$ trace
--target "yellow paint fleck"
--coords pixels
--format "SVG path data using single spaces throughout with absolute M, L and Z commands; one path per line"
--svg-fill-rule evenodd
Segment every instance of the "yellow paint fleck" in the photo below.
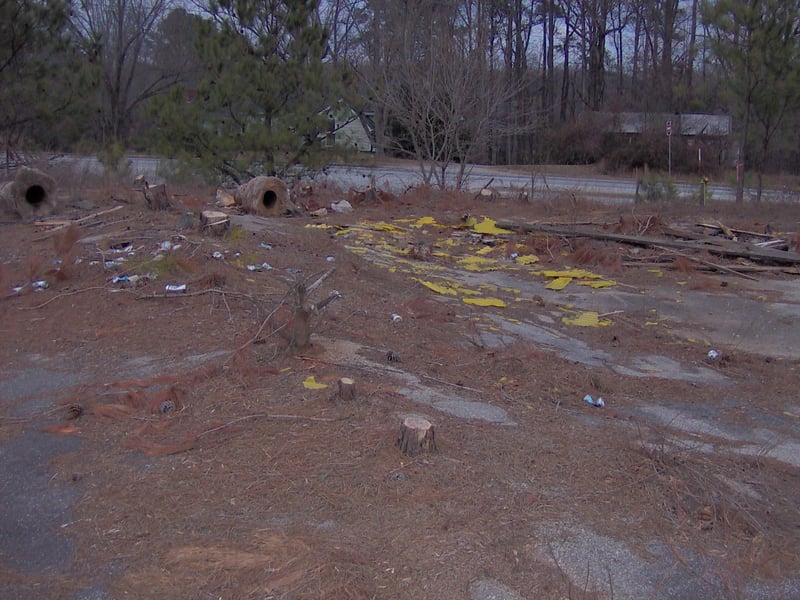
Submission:
M 611 287 L 617 284 L 613 281 L 609 280 L 605 280 L 599 279 L 601 280 L 581 281 L 577 284 L 584 286 L 587 286 L 595 289 L 599 289 Z
M 648 269 L 647 272 L 657 275 L 658 277 L 662 277 L 663 275 L 663 271 L 659 269 Z
M 496 307 L 505 308 L 506 304 L 503 300 L 496 298 L 462 298 L 462 301 L 467 304 L 485 307 Z
M 476 254 L 481 255 L 486 255 L 492 252 L 493 251 L 493 247 L 489 246 L 484 246 L 484 247 L 477 251 Z
M 444 295 L 452 295 L 454 296 L 459 295 L 457 289 L 447 284 L 439 284 L 432 282 L 416 278 L 413 279 L 429 289 L 437 293 Z
M 598 313 L 594 311 L 587 311 L 580 313 L 574 317 L 562 317 L 562 322 L 569 325 L 585 327 L 597 327 L 610 325 L 611 321 L 607 319 L 600 319 Z
M 583 269 L 573 269 L 569 270 L 556 271 L 548 270 L 537 272 L 545 277 L 556 278 L 567 277 L 581 279 L 601 279 L 602 276 Z
M 504 229 L 497 226 L 496 221 L 484 216 L 483 221 L 474 225 L 472 229 L 475 233 L 491 235 L 496 235 L 509 234 L 514 233 L 510 230 Z
M 315 376 L 311 375 L 304 380 L 303 383 L 304 388 L 314 390 L 323 389 L 329 386 L 326 384 L 316 382 Z
M 413 226 L 417 228 L 421 228 L 425 226 L 425 225 L 429 225 L 440 226 L 433 217 L 429 216 L 425 216 L 420 218 L 413 222 Z
M 521 255 L 523 256 L 518 256 L 515 260 L 516 263 L 522 265 L 529 265 L 534 264 L 539 262 L 539 257 L 534 255 Z
M 570 277 L 559 277 L 548 283 L 545 287 L 546 289 L 555 290 L 563 290 L 573 279 Z

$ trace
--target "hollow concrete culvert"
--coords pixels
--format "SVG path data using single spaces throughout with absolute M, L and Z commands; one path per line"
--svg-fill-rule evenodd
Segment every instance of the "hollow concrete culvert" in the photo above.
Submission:
M 0 186 L 0 207 L 6 212 L 17 216 L 24 220 L 33 220 L 38 217 L 52 214 L 56 208 L 55 196 L 56 184 L 54 179 L 49 175 L 37 169 L 26 167 L 20 167 L 14 179 Z
M 284 214 L 292 210 L 287 187 L 283 181 L 275 177 L 258 176 L 237 188 L 234 193 L 234 199 L 239 206 L 247 212 L 265 216 L 275 216 Z

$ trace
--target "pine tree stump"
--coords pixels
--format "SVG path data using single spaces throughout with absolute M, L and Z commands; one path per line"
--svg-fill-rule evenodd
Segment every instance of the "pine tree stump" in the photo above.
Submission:
M 355 399 L 355 383 L 353 379 L 349 378 L 341 378 L 338 383 L 338 394 L 339 400 L 344 401 L 351 401 Z
M 424 418 L 419 416 L 408 416 L 402 422 L 399 436 L 396 444 L 402 453 L 409 456 L 415 456 L 421 453 L 428 452 L 436 452 L 436 446 L 434 432 L 434 428 L 431 422 Z
M 166 184 L 162 184 L 154 186 L 148 186 L 146 183 L 143 191 L 148 207 L 152 210 L 157 211 L 170 210 L 172 207 L 167 191 Z
M 230 217 L 224 212 L 210 211 L 201 211 L 200 218 L 201 229 L 203 233 L 207 233 L 212 235 L 221 236 L 225 234 L 230 229 Z

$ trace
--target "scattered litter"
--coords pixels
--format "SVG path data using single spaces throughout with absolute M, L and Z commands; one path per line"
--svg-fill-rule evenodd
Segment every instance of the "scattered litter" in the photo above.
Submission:
M 34 291 L 40 291 L 48 288 L 49 287 L 48 283 L 44 280 L 37 280 L 39 281 L 35 281 L 31 284 Z
M 315 381 L 315 376 L 311 375 L 304 380 L 303 383 L 304 388 L 309 389 L 315 390 L 327 388 L 329 385 L 321 383 Z
M 273 249 L 272 245 L 269 244 L 264 242 L 262 242 L 259 244 L 261 248 L 263 248 L 267 250 L 271 250 Z
M 114 276 L 111 282 L 115 284 L 120 283 L 126 283 L 130 282 L 130 280 L 129 276 L 125 275 L 122 275 L 118 276 Z
M 166 284 L 165 287 L 165 291 L 169 293 L 181 293 L 186 292 L 187 288 L 187 284 Z
M 248 270 L 253 271 L 259 272 L 268 271 L 272 270 L 272 267 L 269 263 L 265 262 L 261 264 L 252 264 L 247 266 Z
M 392 362 L 402 362 L 400 356 L 396 353 L 393 351 L 389 351 L 387 354 L 387 361 Z
M 398 323 L 402 321 L 402 316 L 398 314 L 394 313 L 391 315 L 391 319 L 392 323 Z
M 121 243 L 110 246 L 108 251 L 112 253 L 133 253 L 133 248 L 131 242 L 123 242 Z
M 127 261 L 124 257 L 117 257 L 116 259 L 104 261 L 104 269 L 112 269 Z
M 710 360 L 716 360 L 720 356 L 719 352 L 713 349 L 708 351 L 707 355 Z
M 16 294 L 19 294 L 24 288 L 24 286 L 14 286 L 16 287 L 12 287 L 12 291 Z
M 327 262 L 335 262 L 335 257 L 333 256 L 327 256 L 326 259 Z
M 212 254 L 212 258 L 219 260 L 224 260 L 224 256 L 222 252 L 218 251 L 214 251 Z
M 327 209 L 323 207 L 317 210 L 310 212 L 310 216 L 315 217 L 322 217 L 327 215 Z
M 160 244 L 158 248 L 158 252 L 167 252 L 173 249 L 173 245 L 171 241 L 165 241 Z
M 589 404 L 596 407 L 604 407 L 605 403 L 602 397 L 594 398 L 588 394 L 584 396 L 584 401 Z
M 166 414 L 174 411 L 176 407 L 174 400 L 163 400 L 159 406 L 159 412 L 162 414 Z

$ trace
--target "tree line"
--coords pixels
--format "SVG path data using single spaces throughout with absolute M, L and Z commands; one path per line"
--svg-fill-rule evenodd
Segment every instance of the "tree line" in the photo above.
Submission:
M 7 153 L 32 148 L 97 152 L 111 162 L 130 149 L 178 157 L 198 171 L 239 181 L 255 172 L 281 172 L 299 163 L 310 165 L 326 160 L 323 141 L 331 132 L 330 113 L 351 110 L 368 121 L 378 152 L 416 159 L 427 182 L 443 185 L 449 168 L 462 176 L 466 164 L 601 163 L 610 169 L 647 165 L 665 169 L 663 128 L 626 135 L 609 127 L 608 116 L 619 113 L 664 114 L 706 113 L 731 115 L 734 130 L 728 139 L 674 137 L 675 169 L 696 169 L 692 144 L 725 144 L 726 153 L 716 153 L 718 168 L 740 163 L 759 177 L 769 171 L 795 171 L 800 164 L 796 131 L 800 111 L 800 0 L 191 0 L 191 5 L 177 0 L 0 0 L 0 138 Z

